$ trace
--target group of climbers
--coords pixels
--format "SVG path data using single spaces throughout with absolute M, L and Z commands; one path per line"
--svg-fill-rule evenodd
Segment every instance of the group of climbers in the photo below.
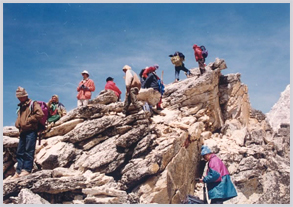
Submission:
M 28 98 L 28 94 L 24 88 L 18 86 L 16 93 L 16 95 L 20 102 L 18 105 L 17 118 L 15 125 L 20 130 L 20 140 L 17 151 L 17 169 L 14 178 L 31 173 L 37 134 L 42 130 L 50 128 L 63 116 L 66 115 L 66 110 L 64 105 L 60 103 L 58 95 L 53 95 L 48 103 L 38 101 L 34 101 Z M 139 76 L 135 73 L 129 65 L 125 65 L 122 69 L 125 74 L 125 82 L 126 90 L 123 111 L 125 115 L 129 114 L 128 109 L 131 104 L 140 112 L 142 109 L 137 100 L 137 96 L 141 88 L 146 89 L 153 88 L 155 92 L 160 98 L 156 106 L 157 110 L 162 110 L 162 96 L 164 92 L 164 88 L 163 81 L 157 76 L 156 71 L 160 66 L 156 64 L 142 70 Z M 80 107 L 87 106 L 92 94 L 95 90 L 95 86 L 94 81 L 89 78 L 90 75 L 88 71 L 84 70 L 81 74 L 83 78 L 79 83 L 77 90 L 77 106 Z M 175 55 L 170 55 L 172 63 L 175 65 L 175 77 L 178 82 L 179 80 L 179 73 L 181 69 L 187 73 L 187 77 L 191 76 L 190 72 L 184 65 L 185 56 L 179 52 L 175 52 Z M 108 77 L 106 80 L 105 90 L 113 90 L 117 97 L 117 101 L 121 101 L 121 92 L 114 82 L 113 77 Z M 201 49 L 199 50 L 195 45 L 194 47 L 196 59 L 199 62 L 201 73 L 203 73 L 204 65 L 204 60 Z

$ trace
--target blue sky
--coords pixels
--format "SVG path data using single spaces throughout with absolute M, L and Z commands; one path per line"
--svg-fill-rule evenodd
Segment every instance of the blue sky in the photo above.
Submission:
M 225 59 L 229 68 L 221 73 L 226 74 L 238 72 L 242 74 L 241 81 L 248 86 L 250 101 L 253 108 L 261 110 L 265 113 L 269 111 L 279 98 L 280 94 L 290 82 L 290 4 L 201 4 L 197 3 L 191 4 L 82 4 L 78 3 L 66 4 L 9 4 L 5 3 L 3 9 L 3 126 L 13 125 L 16 118 L 16 106 L 18 102 L 15 93 L 17 87 L 22 86 L 27 90 L 30 98 L 47 102 L 53 94 L 58 94 L 61 102 L 65 105 L 68 111 L 76 107 L 76 88 L 82 77 L 80 73 L 84 70 L 89 70 L 90 78 L 94 80 L 96 87 L 93 97 L 97 96 L 104 87 L 106 78 L 111 75 L 123 94 L 123 99 L 125 89 L 122 68 L 125 64 L 129 64 L 137 74 L 143 68 L 156 63 L 160 65 L 159 74 L 164 69 L 164 84 L 174 81 L 174 68 L 168 56 L 176 51 L 182 51 L 186 57 L 185 64 L 187 68 L 199 67 L 195 60 L 192 48 L 193 44 L 205 45 L 209 52 L 206 62 L 213 62 L 216 57 Z M 184 74 L 180 73 L 180 78 L 185 79 Z

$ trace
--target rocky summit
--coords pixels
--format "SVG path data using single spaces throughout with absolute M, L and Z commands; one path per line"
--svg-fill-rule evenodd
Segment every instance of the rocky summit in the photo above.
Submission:
M 121 113 L 123 106 L 123 102 L 113 102 L 115 94 L 110 91 L 102 91 L 100 95 L 91 101 L 89 106 L 76 108 L 63 117 L 43 136 L 40 146 L 37 141 L 33 173 L 27 176 L 15 179 L 10 179 L 15 172 L 16 161 L 15 157 L 19 138 L 18 130 L 14 127 L 3 127 L 3 202 L 7 204 L 11 203 L 18 204 L 98 204 L 143 203 L 174 204 L 182 202 L 188 194 L 203 197 L 203 184 L 197 182 L 195 178 L 200 177 L 205 170 L 200 153 L 201 144 L 208 145 L 223 161 L 231 174 L 231 178 L 237 190 L 238 196 L 224 203 L 247 204 L 272 204 L 279 203 L 290 204 L 290 123 L 282 123 L 277 132 L 272 129 L 274 118 L 268 121 L 265 114 L 252 108 L 249 101 L 248 87 L 241 82 L 241 74 L 234 74 L 222 75 L 221 71 L 227 68 L 225 61 L 217 58 L 214 62 L 206 66 L 206 72 L 200 76 L 196 76 L 172 84 L 166 85 L 163 97 L 163 111 L 141 111 L 137 113 L 134 108 L 130 107 L 131 113 L 127 117 Z M 151 99 L 151 88 L 149 93 L 145 92 L 139 100 L 142 107 L 145 100 Z M 198 68 L 190 70 L 194 74 L 198 74 Z

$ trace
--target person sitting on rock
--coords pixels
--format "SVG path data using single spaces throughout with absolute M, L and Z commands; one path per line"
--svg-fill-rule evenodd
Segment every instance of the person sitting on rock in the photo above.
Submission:
M 85 70 L 81 73 L 83 77 L 83 79 L 79 84 L 77 88 L 78 95 L 77 96 L 78 101 L 77 104 L 78 107 L 82 106 L 86 106 L 88 105 L 88 101 L 91 99 L 91 95 L 95 90 L 95 85 L 93 80 L 89 79 L 89 75 L 88 71 Z
M 136 109 L 140 111 L 142 108 L 139 104 L 136 98 L 141 87 L 141 83 L 136 73 L 132 70 L 131 71 L 131 67 L 127 65 L 125 65 L 122 70 L 126 74 L 125 77 L 126 92 L 124 104 L 123 113 L 126 115 L 128 115 L 128 109 L 131 103 L 135 106 Z
M 25 176 L 31 173 L 33 166 L 36 142 L 37 138 L 38 128 L 39 121 L 43 118 L 44 114 L 40 105 L 36 101 L 32 103 L 32 100 L 28 98 L 28 95 L 25 89 L 19 86 L 16 91 L 16 97 L 19 99 L 20 103 L 18 104 L 17 119 L 15 123 L 16 128 L 19 128 L 20 136 L 16 154 L 16 158 L 17 162 L 16 172 L 12 178 L 12 179 L 16 179 L 16 178 Z
M 183 62 L 184 60 L 185 62 L 185 55 L 184 57 L 183 53 L 176 51 L 173 55 L 169 55 L 170 58 L 171 56 L 171 61 L 173 65 L 174 63 L 175 69 L 175 81 L 174 81 L 175 83 L 179 81 L 179 78 L 180 70 L 183 70 L 185 73 L 187 77 L 187 78 L 191 77 L 191 73 L 189 69 L 186 68 Z
M 232 182 L 231 181 L 229 173 L 226 167 L 222 161 L 214 154 L 211 151 L 208 146 L 203 145 L 201 148 L 201 154 L 208 163 L 208 167 L 207 174 L 206 176 L 200 179 L 200 182 L 207 183 L 208 195 L 211 200 L 211 204 L 223 204 L 223 202 L 237 196 L 237 193 L 235 188 Z
M 152 71 L 146 74 L 147 76 L 147 77 L 144 83 L 144 88 L 153 88 L 158 94 L 159 96 L 160 94 L 160 100 L 157 104 L 157 110 L 162 110 L 161 104 L 162 102 L 162 96 L 159 85 L 158 80 L 160 80 L 160 79 L 156 74 L 155 70 L 157 69 L 160 67 L 158 65 L 154 71 L 153 69 L 152 69 L 148 71 Z
M 198 63 L 201 76 L 205 71 L 205 58 L 203 57 L 201 48 L 195 44 L 193 46 L 195 58 Z
M 64 105 L 60 102 L 59 103 L 59 99 L 58 95 L 53 95 L 51 99 L 47 104 L 47 105 L 49 109 L 49 115 L 48 120 L 47 120 L 49 124 L 53 122 L 55 123 L 57 121 L 63 116 L 66 115 L 66 110 Z
M 111 77 L 108 77 L 106 80 L 105 90 L 111 90 L 115 92 L 113 93 L 115 93 L 117 97 L 117 101 L 119 101 L 121 97 L 121 93 L 122 93 L 120 90 L 113 81 L 115 80 Z

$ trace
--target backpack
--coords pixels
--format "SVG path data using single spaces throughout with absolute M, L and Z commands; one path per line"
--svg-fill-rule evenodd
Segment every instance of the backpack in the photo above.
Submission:
M 205 46 L 201 45 L 203 46 L 200 46 L 200 47 L 202 51 L 202 55 L 205 59 L 208 55 L 208 50 L 206 50 Z
M 186 199 L 181 203 L 186 204 L 206 204 L 204 201 L 195 196 L 189 195 L 187 195 Z
M 172 64 L 174 64 L 176 66 L 181 66 L 182 65 L 182 61 L 180 56 L 178 55 L 174 56 L 172 56 L 171 59 Z
M 29 107 L 31 112 L 32 110 L 33 112 L 33 103 L 36 102 L 39 104 L 44 114 L 43 118 L 39 121 L 39 130 L 44 130 L 45 128 L 45 124 L 48 118 L 49 112 L 49 111 L 48 107 L 46 103 L 41 101 L 34 101 L 32 100 Z
M 165 90 L 164 88 L 166 87 L 164 85 L 160 78 L 156 75 L 154 76 L 156 76 L 159 89 L 159 91 L 161 94 L 162 96 L 164 94 Z

